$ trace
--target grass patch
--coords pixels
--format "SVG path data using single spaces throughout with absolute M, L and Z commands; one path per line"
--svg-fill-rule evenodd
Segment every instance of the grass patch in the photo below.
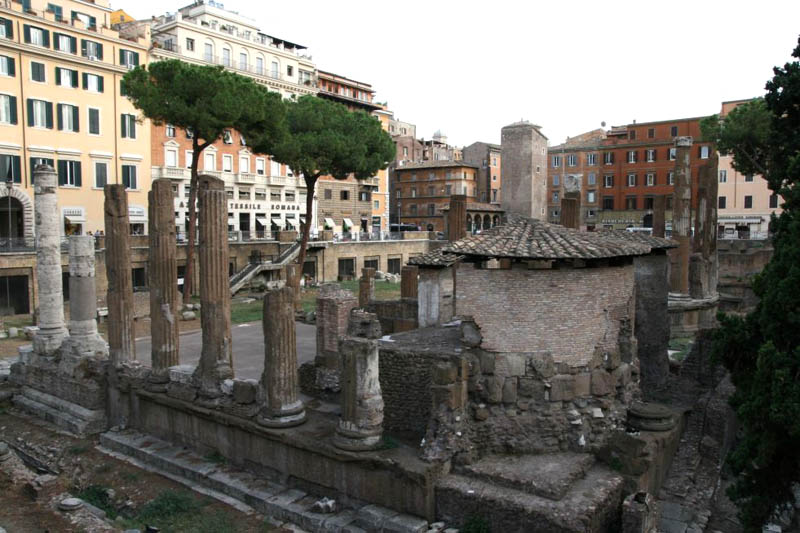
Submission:
M 157 527 L 163 532 L 224 533 L 238 533 L 242 531 L 239 527 L 235 525 L 228 514 L 222 511 L 205 511 L 210 501 L 194 497 L 190 492 L 182 490 L 168 490 L 162 492 L 152 500 L 143 506 L 134 518 L 124 521 L 124 526 L 128 528 L 137 528 L 144 530 L 147 525 Z
M 3 317 L 2 321 L 4 329 L 8 330 L 7 329 L 11 327 L 15 327 L 21 330 L 21 329 L 25 327 L 34 325 L 30 314 L 21 314 L 19 315 L 12 315 Z
M 232 303 L 231 308 L 231 321 L 233 324 L 248 323 L 246 322 L 261 321 L 263 314 L 263 302 L 259 300 L 247 303 Z
M 108 495 L 108 487 L 97 485 L 90 485 L 77 494 L 79 498 L 100 509 L 106 512 L 109 519 L 114 520 L 117 515 L 117 511 L 114 506 Z
M 128 482 L 135 482 L 139 480 L 140 476 L 138 473 L 134 472 L 121 472 L 120 477 L 123 481 Z
M 693 338 L 686 337 L 684 338 L 679 338 L 671 339 L 669 343 L 669 350 L 673 350 L 677 352 L 672 354 L 670 357 L 675 361 L 682 362 L 689 353 L 694 342 Z

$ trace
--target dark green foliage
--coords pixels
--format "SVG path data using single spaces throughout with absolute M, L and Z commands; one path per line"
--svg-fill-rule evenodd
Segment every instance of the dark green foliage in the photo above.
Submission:
M 79 498 L 100 509 L 106 512 L 107 517 L 112 520 L 117 517 L 117 512 L 112 501 L 109 497 L 108 488 L 100 485 L 90 485 L 78 494 L 78 498 Z
M 746 108 L 740 115 L 730 114 L 715 134 L 718 142 L 733 153 L 736 168 L 745 172 L 761 169 L 771 189 L 783 198 L 783 214 L 772 219 L 770 229 L 773 234 L 774 255 L 763 271 L 754 280 L 753 288 L 760 300 L 755 310 L 745 318 L 720 315 L 721 326 L 715 337 L 715 354 L 729 370 L 736 390 L 731 402 L 737 413 L 742 428 L 741 437 L 729 460 L 737 480 L 728 493 L 740 508 L 739 515 L 747 531 L 757 532 L 771 518 L 777 506 L 793 501 L 792 486 L 800 481 L 800 454 L 796 446 L 800 439 L 800 62 L 795 61 L 774 69 L 775 76 L 767 85 L 767 94 L 763 100 Z M 768 127 L 763 126 L 762 107 L 768 114 Z M 792 55 L 800 59 L 800 44 Z M 745 131 L 749 124 L 754 130 L 752 134 Z

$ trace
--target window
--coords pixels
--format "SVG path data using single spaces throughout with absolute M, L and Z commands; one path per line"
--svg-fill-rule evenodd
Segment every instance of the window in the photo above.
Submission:
M 45 64 L 36 62 L 30 62 L 31 74 L 31 80 L 37 82 L 46 82 L 45 68 Z
M 24 41 L 29 44 L 50 48 L 50 36 L 49 31 L 33 26 L 27 25 L 23 25 L 24 37 Z
M 227 172 L 233 172 L 233 156 L 228 154 L 223 154 L 222 159 L 222 171 Z
M 54 45 L 54 49 L 62 52 L 76 54 L 77 52 L 77 39 L 68 35 L 58 33 L 54 33 L 53 36 Z
M 250 171 L 250 161 L 249 157 L 245 156 L 240 156 L 239 163 L 239 173 L 249 173 Z
M 138 53 L 124 49 L 120 49 L 119 53 L 120 65 L 128 67 L 126 68 L 131 69 L 139 65 L 139 57 Z
M 204 46 L 204 57 L 205 61 L 209 62 L 213 62 L 214 61 L 214 57 L 213 46 L 211 43 L 205 43 Z
M 636 163 L 637 161 L 637 152 L 635 151 L 628 151 L 627 154 L 627 161 L 629 164 Z
M 753 182 L 754 180 L 754 176 L 751 174 L 747 174 L 749 175 L 745 175 L 745 182 Z
M 769 198 L 769 208 L 774 209 L 778 208 L 778 195 L 776 194 L 771 194 Z
M 170 124 L 166 124 L 165 131 L 166 137 L 173 138 L 175 137 L 176 133 L 175 127 L 174 126 Z
M 604 155 L 604 164 L 606 165 L 610 165 L 614 163 L 614 153 L 612 152 L 605 152 Z
M 427 215 L 430 216 L 434 216 L 435 214 L 435 204 L 431 204 L 433 203 L 427 205 Z
M 101 43 L 96 42 L 84 39 L 81 39 L 81 55 L 91 60 L 103 60 L 103 47 Z
M 249 200 L 251 197 L 251 192 L 250 188 L 240 188 L 238 191 L 238 199 L 242 199 Z
M 727 170 L 720 170 L 719 173 L 719 183 L 726 183 L 727 181 Z
M 380 209 L 380 202 L 377 200 L 376 199 L 373 203 L 373 208 L 376 210 Z
M 587 185 L 596 185 L 596 174 L 594 173 L 589 173 L 587 177 Z
M 388 268 L 387 269 L 389 273 L 396 274 L 400 274 L 401 270 L 401 258 L 388 258 Z
M 223 133 L 223 142 L 226 144 L 232 144 L 233 142 L 232 138 L 232 134 L 230 130 L 224 130 Z
M 646 186 L 654 186 L 656 183 L 656 178 L 654 173 L 647 173 L 646 176 Z
M 222 64 L 227 67 L 231 67 L 231 52 L 228 48 L 223 48 Z
M 594 191 L 588 191 L 587 194 L 587 203 L 595 203 L 596 201 L 596 192 Z
M 121 137 L 125 138 L 136 139 L 136 119 L 135 115 L 131 114 L 121 114 Z
M 13 58 L 6 56 L 0 56 L 0 75 L 12 77 L 16 76 L 15 75 L 15 62 Z
M 496 157 L 492 157 L 492 166 L 495 167 L 497 166 L 497 159 Z
M 674 148 L 669 148 L 668 155 L 669 153 L 669 159 L 670 161 L 674 161 L 676 158 L 677 153 L 677 149 L 673 147 Z
M 648 138 L 652 138 L 651 139 L 655 137 L 655 128 L 649 128 L 648 131 Z
M 216 166 L 216 154 L 212 152 L 213 153 L 204 153 L 204 170 L 209 170 L 214 171 Z
M 607 188 L 612 188 L 614 184 L 614 176 L 612 175 L 605 175 L 604 178 L 604 187 Z
M 403 156 L 406 157 L 408 156 L 408 147 L 403 147 Z
M 561 165 L 561 156 L 552 156 L 552 167 L 555 168 L 559 168 Z
M 571 154 L 567 156 L 567 165 L 571 167 L 573 167 L 577 166 L 577 155 L 573 154 Z
M 594 153 L 591 153 L 587 154 L 587 160 L 586 164 L 591 166 L 596 165 L 596 154 Z
M 274 176 L 280 176 L 281 174 L 281 164 L 276 161 L 272 160 L 270 161 L 271 165 L 271 175 Z
M 409 214 L 412 215 L 417 215 L 417 205 L 415 204 L 413 204 L 409 206 Z
M 672 126 L 671 129 L 671 136 L 673 137 L 677 137 L 678 135 L 678 127 L 676 126 Z
M 81 187 L 81 161 L 63 160 L 58 161 L 57 169 L 59 182 L 59 186 L 68 186 Z
M 744 198 L 744 208 L 747 209 L 752 209 L 753 205 L 753 197 L 747 194 Z
M 242 52 L 240 53 L 239 62 L 239 69 L 242 70 L 248 70 L 248 58 L 246 53 Z
M 177 150 L 168 149 L 165 153 L 165 166 L 170 167 L 177 167 Z
M 72 11 L 71 14 L 71 19 L 74 23 L 77 20 L 81 22 L 86 28 L 91 29 L 96 29 L 96 18 L 92 16 L 83 13 Z
M 435 173 L 433 172 L 429 172 L 428 179 L 431 180 L 435 179 Z
M 264 59 L 261 57 L 257 57 L 256 60 L 256 72 L 259 74 L 264 74 Z
M 726 197 L 724 196 L 719 196 L 718 199 L 718 209 L 725 209 L 726 207 Z
M 104 81 L 102 76 L 94 75 L 96 74 L 83 73 L 83 88 L 90 91 L 100 93 L 104 92 Z
M 559 193 L 558 191 L 554 191 L 552 194 L 552 203 L 558 203 L 559 201 Z
M 708 159 L 709 157 L 710 151 L 710 147 L 708 146 L 700 146 L 699 149 L 699 155 L 700 159 Z
M 33 99 L 27 99 L 27 106 L 28 126 L 32 127 L 53 128 L 53 108 L 52 103 Z
M 186 47 L 187 51 L 194 51 L 195 47 L 195 43 L 194 39 L 190 38 L 186 38 Z
M 257 158 L 256 161 L 256 174 L 260 175 L 264 175 L 265 173 L 265 160 L 262 158 Z
M 292 75 L 293 77 L 293 66 L 289 65 L 287 65 L 287 76 L 291 77 Z
M 435 194 L 435 187 L 433 186 L 429 186 L 427 190 L 428 194 L 428 196 L 434 196 Z
M 190 168 L 192 166 L 193 160 L 193 153 L 191 150 L 187 150 L 185 153 L 186 168 Z
M 554 175 L 552 180 L 553 184 L 553 186 L 559 186 L 560 178 L 560 176 L 556 174 L 557 175 Z
M 126 189 L 134 190 L 138 188 L 137 185 L 137 167 L 133 165 L 126 165 L 122 164 L 122 182 Z
M 5 38 L 9 39 L 13 38 L 13 21 L 8 19 L 0 18 L 0 38 Z
M 668 185 L 674 185 L 674 173 L 670 171 L 669 173 L 668 171 Z
M 608 196 L 603 198 L 603 209 L 606 210 L 613 210 L 614 208 L 614 198 Z
M 635 187 L 636 185 L 637 180 L 636 178 L 636 174 L 628 174 L 627 179 L 627 186 L 630 187 Z
M 21 163 L 20 156 L 12 155 L 0 154 L 0 173 L 2 173 L 0 180 L 5 181 L 11 176 L 13 183 L 21 183 Z
M 345 200 L 349 200 L 349 190 L 341 190 L 340 193 L 340 200 L 345 201 Z
M 88 108 L 88 133 L 92 135 L 100 135 L 100 110 L 96 108 Z
M 451 196 L 452 192 L 452 186 L 451 184 L 447 184 L 445 188 L 447 197 L 448 196 Z
M 0 94 L 0 123 L 5 124 L 17 124 L 17 100 L 15 96 Z
M 656 150 L 654 149 L 647 149 L 646 152 L 646 161 L 649 162 L 654 162 L 656 159 Z
M 104 162 L 95 162 L 94 167 L 95 171 L 94 178 L 94 188 L 103 188 L 107 183 L 108 164 Z
M 55 71 L 56 73 L 56 83 L 60 86 L 66 88 L 78 88 L 78 71 L 62 68 L 56 67 Z
M 637 198 L 635 197 L 626 197 L 626 209 L 629 210 L 636 210 L 637 208 Z
M 333 199 L 332 198 L 332 190 L 330 189 L 325 189 L 324 192 L 324 199 L 329 200 Z

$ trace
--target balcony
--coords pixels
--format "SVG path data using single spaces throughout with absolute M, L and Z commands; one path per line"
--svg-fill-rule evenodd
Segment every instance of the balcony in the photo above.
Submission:
M 269 176 L 267 179 L 267 185 L 285 186 L 288 184 L 295 184 L 288 181 L 291 179 L 284 176 Z
M 152 179 L 161 178 L 167 178 L 179 180 L 189 180 L 191 177 L 191 172 L 189 168 L 177 167 L 152 167 Z
M 236 181 L 240 183 L 248 183 L 252 184 L 256 182 L 256 175 L 249 173 L 237 173 L 236 176 Z

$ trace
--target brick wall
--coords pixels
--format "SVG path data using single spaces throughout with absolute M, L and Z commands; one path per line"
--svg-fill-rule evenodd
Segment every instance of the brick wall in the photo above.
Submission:
M 548 351 L 556 361 L 574 366 L 583 365 L 593 356 L 596 346 L 607 351 L 616 348 L 621 319 L 628 318 L 633 319 L 634 271 L 632 263 L 617 267 L 573 268 L 538 270 L 527 270 L 525 265 L 515 263 L 512 269 L 479 269 L 469 262 L 457 265 L 458 286 L 473 289 L 456 291 L 456 314 L 473 316 L 483 336 L 482 349 L 499 352 L 525 352 Z M 491 290 L 479 290 L 478 287 L 491 287 Z

